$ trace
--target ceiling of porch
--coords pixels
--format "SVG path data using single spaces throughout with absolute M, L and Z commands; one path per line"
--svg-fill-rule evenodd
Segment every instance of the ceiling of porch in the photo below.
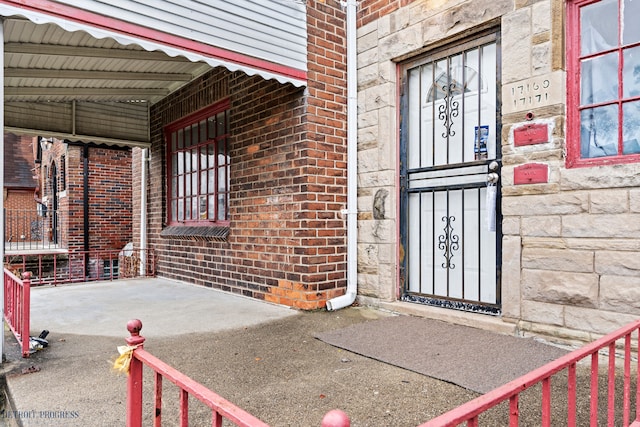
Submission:
M 299 86 L 304 84 L 304 70 L 299 75 L 287 74 L 290 69 L 304 69 L 306 31 L 304 23 L 304 7 L 274 1 L 270 17 L 250 8 L 265 7 L 251 0 L 233 4 L 222 0 L 212 3 L 179 3 L 164 1 L 153 7 L 132 0 L 113 8 L 105 3 L 85 0 L 77 5 L 71 0 L 63 0 L 69 5 L 59 6 L 46 0 L 36 0 L 33 10 L 12 0 L 0 0 L 0 13 L 3 17 L 4 55 L 4 109 L 5 131 L 20 135 L 39 136 L 112 145 L 145 147 L 149 145 L 149 107 L 214 67 L 220 66 Z M 193 16 L 203 16 L 202 12 L 209 13 L 202 23 L 192 23 Z M 119 16 L 123 21 L 115 21 L 108 16 Z M 280 14 L 279 12 L 291 10 L 296 14 Z M 182 48 L 182 41 L 190 47 Z M 47 7 L 56 9 L 49 13 Z
M 82 31 L 69 32 L 53 24 L 36 24 L 24 18 L 12 17 L 4 21 L 5 129 L 18 134 L 27 134 L 80 140 L 90 136 L 93 141 L 123 145 L 145 145 L 148 141 L 148 107 L 161 99 L 213 67 L 203 62 L 193 62 L 182 56 L 172 57 L 161 51 L 148 51 L 134 44 L 124 46 L 110 38 L 97 39 Z

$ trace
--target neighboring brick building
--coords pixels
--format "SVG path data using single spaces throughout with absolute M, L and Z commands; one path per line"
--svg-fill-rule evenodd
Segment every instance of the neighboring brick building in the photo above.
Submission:
M 37 207 L 35 193 L 38 186 L 34 171 L 35 167 L 34 157 L 33 138 L 27 137 L 20 137 L 9 133 L 5 135 L 4 157 L 5 161 L 3 169 L 4 179 L 4 187 L 3 192 L 5 213 L 5 238 L 12 243 L 27 241 L 38 238 L 36 230 L 32 230 L 31 223 L 38 222 Z
M 627 7 L 618 22 L 617 3 L 485 1 L 431 3 L 420 1 L 366 0 L 359 3 L 358 37 L 359 139 L 359 302 L 467 323 L 582 340 L 606 333 L 640 316 L 640 188 L 638 132 L 638 79 L 634 77 L 640 63 L 631 53 L 640 36 L 622 24 L 638 12 Z M 626 68 L 616 71 L 623 55 Z M 476 311 L 499 317 L 479 316 Z
M 57 212 L 55 227 L 51 232 L 60 246 L 68 249 L 70 253 L 81 251 L 106 251 L 121 250 L 132 238 L 132 176 L 131 149 L 127 148 L 109 147 L 92 144 L 75 144 L 55 139 L 42 154 L 41 171 L 43 184 L 42 199 L 49 213 Z

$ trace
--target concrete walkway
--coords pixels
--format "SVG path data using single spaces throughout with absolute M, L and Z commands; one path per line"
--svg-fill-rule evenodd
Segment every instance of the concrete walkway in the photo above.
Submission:
M 159 278 L 111 281 L 52 287 L 32 287 L 31 306 L 31 325 L 32 335 L 45 329 L 61 334 L 73 334 L 124 338 L 127 334 L 126 324 L 129 319 L 141 319 L 145 338 L 152 338 L 174 336 L 195 333 L 212 332 L 250 326 L 296 314 L 295 310 L 199 286 Z
M 1 367 L 12 406 L 0 408 L 0 425 L 15 425 L 15 416 L 20 416 L 23 426 L 107 426 L 124 426 L 126 411 L 126 377 L 112 372 L 111 365 L 127 335 L 126 322 L 137 317 L 143 321 L 142 335 L 146 337 L 145 350 L 272 426 L 294 427 L 319 426 L 324 415 L 332 409 L 341 409 L 351 416 L 351 426 L 379 426 L 414 427 L 479 395 L 454 385 L 334 347 L 315 338 L 319 334 L 387 316 L 391 313 L 363 307 L 350 307 L 334 312 L 323 311 L 303 312 L 210 289 L 162 279 L 133 280 L 32 288 L 32 336 L 49 329 L 49 346 L 24 360 L 12 333 L 5 331 L 5 352 L 7 360 Z M 179 425 L 177 413 L 178 389 L 166 380 L 163 384 L 163 426 Z M 190 426 L 211 425 L 211 413 L 194 399 L 189 398 Z M 145 369 L 144 425 L 152 425 L 151 391 L 153 386 L 150 370 Z M 535 411 L 523 410 L 522 426 L 540 425 Z M 488 425 L 507 425 L 508 421 L 497 413 L 486 420 Z M 539 399 L 534 396 L 529 406 L 523 396 L 522 407 L 540 408 Z M 561 409 L 564 403 L 553 400 Z

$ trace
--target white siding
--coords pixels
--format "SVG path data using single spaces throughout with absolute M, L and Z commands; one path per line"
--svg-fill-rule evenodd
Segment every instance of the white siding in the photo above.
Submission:
M 303 0 L 156 0 L 151 2 L 131 0 L 108 1 L 92 0 L 59 0 L 59 2 L 81 9 L 181 37 L 193 40 L 234 52 L 301 70 L 306 70 L 306 8 Z

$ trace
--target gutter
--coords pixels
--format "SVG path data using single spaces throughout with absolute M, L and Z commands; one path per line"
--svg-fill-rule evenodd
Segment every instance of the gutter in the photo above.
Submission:
M 347 79 L 347 210 L 342 212 L 347 214 L 347 288 L 345 294 L 327 301 L 327 310 L 331 311 L 350 306 L 355 301 L 357 294 L 357 97 L 356 34 L 356 17 L 357 0 L 347 0 L 341 3 L 346 9 L 346 29 Z

